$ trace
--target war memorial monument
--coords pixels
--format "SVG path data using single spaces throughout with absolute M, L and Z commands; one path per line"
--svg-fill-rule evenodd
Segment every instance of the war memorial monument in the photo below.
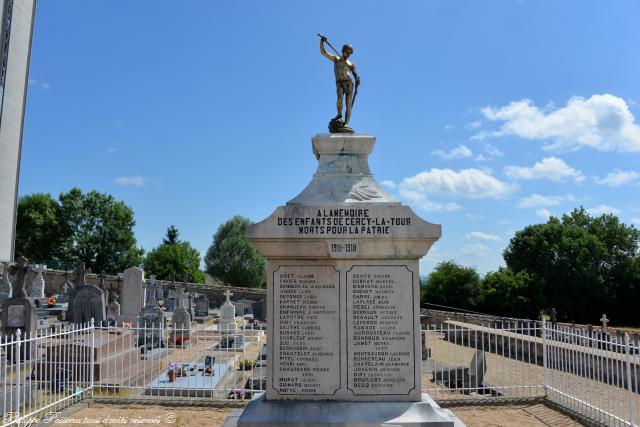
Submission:
M 249 404 L 237 421 L 237 426 L 339 426 L 344 425 L 445 426 L 464 425 L 449 411 L 441 408 L 421 390 L 421 343 L 419 317 L 419 261 L 441 236 L 441 226 L 424 220 L 386 193 L 375 180 L 367 164 L 377 139 L 372 135 L 355 133 L 348 125 L 360 81 L 350 57 L 354 49 L 346 44 L 339 54 L 320 33 L 320 52 L 334 63 L 338 114 L 329 124 L 330 132 L 312 137 L 312 151 L 319 163 L 311 181 L 303 191 L 264 220 L 249 227 L 247 235 L 267 261 L 268 321 L 268 360 L 266 393 Z M 327 53 L 325 45 L 329 46 L 335 54 Z

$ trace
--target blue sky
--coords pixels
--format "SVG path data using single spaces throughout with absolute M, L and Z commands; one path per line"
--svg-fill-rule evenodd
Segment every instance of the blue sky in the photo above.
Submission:
M 362 83 L 351 122 L 356 131 L 375 135 L 378 142 L 369 162 L 378 180 L 426 220 L 443 225 L 443 236 L 421 264 L 424 275 L 438 262 L 450 258 L 486 273 L 503 264 L 501 253 L 515 231 L 581 205 L 595 213 L 614 212 L 626 223 L 640 224 L 640 60 L 639 2 L 635 1 L 462 1 L 314 2 L 114 0 L 39 0 L 34 33 L 19 193 L 48 192 L 56 196 L 74 186 L 111 193 L 135 209 L 137 241 L 147 250 L 159 244 L 168 225 L 175 224 L 183 237 L 204 253 L 219 225 L 237 213 L 259 221 L 303 190 L 316 168 L 309 141 L 314 134 L 323 132 L 334 113 L 335 93 L 331 63 L 319 54 L 317 32 L 325 33 L 336 47 L 351 42 Z

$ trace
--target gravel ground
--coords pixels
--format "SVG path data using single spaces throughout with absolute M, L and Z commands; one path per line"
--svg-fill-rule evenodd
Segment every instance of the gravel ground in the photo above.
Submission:
M 536 404 L 524 405 L 488 406 L 468 406 L 449 408 L 469 427 L 507 427 L 511 426 L 524 427 L 540 427 L 544 426 L 563 427 L 569 427 L 580 426 L 583 425 L 562 414 L 540 403 Z
M 174 407 L 155 405 L 145 405 L 139 404 L 122 406 L 106 404 L 94 404 L 89 407 L 60 417 L 56 422 L 48 424 L 57 426 L 68 425 L 75 425 L 82 426 L 87 425 L 103 427 L 116 425 L 123 426 L 149 425 L 182 427 L 191 426 L 221 426 L 231 409 L 227 408 L 195 407 Z

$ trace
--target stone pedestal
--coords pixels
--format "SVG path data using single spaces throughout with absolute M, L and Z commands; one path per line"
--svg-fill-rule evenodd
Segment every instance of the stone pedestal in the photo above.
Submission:
M 419 308 L 419 279 L 418 262 L 441 235 L 440 226 L 426 222 L 384 192 L 374 179 L 368 167 L 368 159 L 376 139 L 367 135 L 321 134 L 314 137 L 312 147 L 318 162 L 318 168 L 312 180 L 301 193 L 266 219 L 248 228 L 247 236 L 267 259 L 268 318 L 268 355 L 266 404 L 277 401 L 344 401 L 369 402 L 373 409 L 381 405 L 371 402 L 422 402 Z M 246 410 L 237 425 L 253 425 Z M 341 420 L 332 419 L 331 425 L 350 424 L 346 414 Z M 263 412 L 254 407 L 252 413 Z M 325 423 L 313 420 L 318 426 Z

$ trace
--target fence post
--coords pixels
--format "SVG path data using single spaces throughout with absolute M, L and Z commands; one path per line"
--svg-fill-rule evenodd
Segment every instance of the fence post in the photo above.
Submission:
M 628 399 L 630 415 L 629 421 L 631 426 L 635 426 L 634 413 L 634 403 L 632 386 L 631 365 L 631 359 L 630 352 L 631 354 L 630 345 L 630 340 L 628 332 L 625 332 L 624 338 L 626 353 L 626 375 L 627 379 Z
M 22 365 L 20 360 L 21 358 L 21 337 L 22 333 L 20 329 L 18 328 L 15 335 L 16 339 L 15 355 L 14 362 L 16 366 L 17 370 L 16 381 L 16 408 L 15 417 L 18 427 L 20 424 L 20 411 L 21 403 L 20 399 L 21 391 L 21 367 Z
M 543 388 L 545 399 L 548 395 L 548 390 L 547 392 L 548 382 L 548 349 L 547 338 L 546 321 L 542 318 L 542 327 L 543 351 L 543 360 L 544 384 Z
M 90 321 L 91 338 L 90 359 L 90 365 L 88 370 L 89 380 L 89 387 L 92 398 L 93 396 L 94 390 L 94 365 L 95 359 L 94 361 L 95 354 L 94 356 L 95 340 L 95 324 L 93 316 Z

